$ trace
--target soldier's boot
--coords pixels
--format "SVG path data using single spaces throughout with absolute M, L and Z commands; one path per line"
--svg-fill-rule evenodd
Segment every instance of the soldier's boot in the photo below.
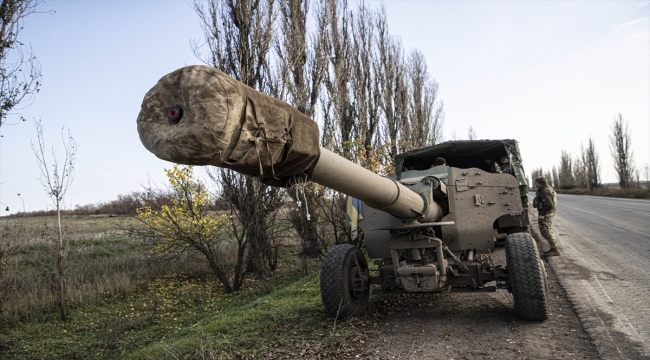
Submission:
M 558 248 L 551 248 L 550 250 L 544 253 L 545 258 L 546 257 L 553 256 L 558 256 L 562 255 L 562 254 Z

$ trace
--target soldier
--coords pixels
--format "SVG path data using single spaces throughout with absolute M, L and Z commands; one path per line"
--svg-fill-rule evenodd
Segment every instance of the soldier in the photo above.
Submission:
M 502 156 L 501 159 L 501 168 L 504 174 L 505 173 L 512 174 L 514 175 L 510 166 L 510 160 L 508 156 Z
M 502 173 L 500 166 L 489 157 L 485 157 L 485 162 L 489 172 L 494 173 Z
M 446 161 L 445 159 L 441 157 L 437 157 L 434 162 L 434 166 L 432 167 L 442 166 L 446 166 Z
M 556 194 L 552 187 L 548 183 L 546 177 L 542 176 L 535 179 L 535 184 L 538 188 L 532 205 L 538 209 L 538 220 L 540 231 L 543 237 L 549 242 L 551 249 L 543 254 L 545 256 L 559 256 L 561 253 L 558 248 L 557 241 L 552 230 L 552 223 L 556 208 L 557 203 Z

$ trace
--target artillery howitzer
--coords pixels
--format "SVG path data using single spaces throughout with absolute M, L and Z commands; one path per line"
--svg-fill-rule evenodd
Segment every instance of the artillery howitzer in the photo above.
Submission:
M 512 140 L 450 142 L 396 156 L 396 177 L 381 177 L 319 146 L 319 132 L 316 123 L 284 102 L 255 91 L 212 67 L 191 65 L 164 76 L 145 96 L 138 120 L 138 130 L 144 146 L 161 159 L 189 165 L 213 165 L 260 177 L 263 182 L 275 186 L 288 186 L 300 178 L 304 178 L 364 201 L 364 219 L 358 224 L 365 235 L 365 242 L 370 258 L 377 259 L 378 275 L 371 277 L 365 257 L 358 248 L 347 244 L 335 246 L 325 256 L 321 270 L 321 294 L 326 311 L 332 316 L 344 317 L 365 312 L 372 287 L 372 294 L 429 293 L 453 291 L 496 291 L 499 287 L 513 292 L 515 310 L 520 317 L 531 320 L 545 320 L 548 316 L 546 272 L 528 228 L 526 182 L 516 142 Z M 483 169 L 485 157 L 500 158 L 505 155 L 511 159 L 511 174 L 493 174 Z M 490 256 L 496 242 L 503 239 L 505 244 L 507 266 L 495 265 Z M 430 167 L 437 156 L 445 156 L 452 166 Z

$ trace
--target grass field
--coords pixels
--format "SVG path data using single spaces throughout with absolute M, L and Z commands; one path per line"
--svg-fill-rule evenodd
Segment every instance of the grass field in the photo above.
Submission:
M 191 263 L 150 261 L 147 245 L 129 236 L 125 230 L 128 218 L 65 218 L 70 244 L 70 319 L 66 323 L 60 320 L 52 290 L 50 276 L 54 268 L 53 247 L 48 232 L 54 229 L 53 218 L 23 219 L 26 230 L 19 248 L 7 261 L 7 275 L 0 283 L 0 290 L 8 294 L 0 319 L 0 359 L 89 359 L 132 358 L 136 359 L 185 358 L 229 359 L 236 358 L 338 358 L 346 353 L 353 357 L 359 343 L 352 325 L 346 322 L 335 324 L 323 313 L 318 286 L 319 260 L 308 261 L 308 275 L 304 274 L 298 247 L 287 246 L 283 251 L 278 269 L 267 280 L 247 279 L 243 289 L 237 293 L 225 294 L 215 279 L 196 272 L 196 264 Z

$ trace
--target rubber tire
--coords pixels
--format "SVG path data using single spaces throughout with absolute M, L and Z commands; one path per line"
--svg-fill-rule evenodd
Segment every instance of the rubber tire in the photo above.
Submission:
M 353 272 L 359 273 L 358 270 L 368 273 L 368 266 L 365 257 L 361 251 L 355 246 L 348 244 L 341 244 L 333 247 L 326 254 L 322 263 L 320 277 L 320 284 L 321 296 L 324 307 L 329 316 L 339 319 L 343 319 L 354 315 L 358 315 L 364 313 L 368 305 L 370 291 L 369 284 L 366 284 L 366 290 L 359 296 L 355 296 L 350 288 Z M 357 261 L 361 269 L 357 269 Z
M 548 288 L 545 269 L 541 259 L 536 245 L 529 233 L 517 233 L 507 236 L 505 245 L 507 265 L 510 286 L 514 300 L 514 307 L 515 311 L 519 317 L 525 320 L 542 321 L 547 319 L 549 315 L 548 300 Z

